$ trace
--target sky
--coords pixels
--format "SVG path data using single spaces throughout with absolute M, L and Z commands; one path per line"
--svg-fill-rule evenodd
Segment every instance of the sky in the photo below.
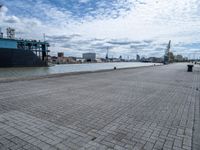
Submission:
M 45 40 L 43 35 L 45 32 L 45 38 L 50 44 L 51 55 L 55 55 L 59 52 L 64 52 L 66 56 L 80 56 L 86 52 L 95 52 L 100 57 L 105 57 L 107 49 L 109 50 L 109 57 L 119 57 L 120 55 L 124 58 L 135 58 L 136 54 L 147 57 L 159 57 L 163 56 L 169 40 L 172 40 L 172 46 L 171 51 L 175 54 L 181 54 L 190 58 L 200 58 L 200 0 L 58 0 L 0 0 L 0 26 L 4 34 L 8 26 L 16 29 L 16 37 L 30 39 Z

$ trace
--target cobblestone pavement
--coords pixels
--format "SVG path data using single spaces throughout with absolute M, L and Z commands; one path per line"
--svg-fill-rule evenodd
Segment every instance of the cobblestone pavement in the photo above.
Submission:
M 42 149 L 47 150 L 79 150 L 101 150 L 106 149 L 125 150 L 123 149 L 132 150 L 168 150 L 172 149 L 177 150 L 188 150 L 192 149 L 196 150 L 200 150 L 200 116 L 199 112 L 200 90 L 200 66 L 195 66 L 194 72 L 190 73 L 186 72 L 186 64 L 174 64 L 165 66 L 120 70 L 67 76 L 41 79 L 35 80 L 4 83 L 0 83 L 0 150 L 8 149 L 29 150 L 38 150 Z

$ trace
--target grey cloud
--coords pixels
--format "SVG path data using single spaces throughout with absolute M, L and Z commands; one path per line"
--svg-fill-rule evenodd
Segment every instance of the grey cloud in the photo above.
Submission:
M 158 47 L 154 49 L 154 51 L 161 52 L 163 51 L 163 53 L 165 49 L 162 48 L 162 47 Z
M 117 47 L 117 45 L 109 43 L 104 40 L 105 41 L 102 40 L 100 41 L 95 41 L 98 43 L 95 43 L 91 44 L 91 47 L 97 49 L 104 49 L 102 50 L 108 49 L 106 48 L 113 49 L 115 47 Z
M 132 49 L 137 49 L 135 50 L 139 49 L 143 49 L 145 47 L 141 45 L 130 45 L 131 50 Z
M 78 45 L 70 43 L 66 43 L 64 44 L 60 47 L 67 48 L 71 48 L 72 49 L 76 47 Z
M 152 45 L 150 44 L 144 43 L 142 40 L 139 44 L 139 42 L 136 44 L 132 44 L 131 43 L 130 48 L 137 49 L 143 49 L 147 47 L 150 48 L 148 47 L 152 47 Z
M 101 44 L 103 45 L 94 47 L 92 47 L 96 49 L 103 50 L 112 49 L 116 47 L 117 46 L 108 46 Z
M 81 37 L 81 35 L 79 34 L 73 34 L 69 36 L 72 38 L 77 37 Z
M 70 40 L 71 40 L 77 37 L 81 37 L 81 35 L 77 34 L 73 34 L 71 35 L 67 35 L 69 36 L 63 35 L 58 35 L 60 36 L 55 35 L 49 36 L 47 35 L 46 37 L 49 42 L 57 43 L 70 42 Z
M 145 46 L 153 43 L 153 40 L 149 40 L 139 41 L 134 41 L 119 39 L 116 39 L 112 40 L 107 42 L 107 43 L 115 45 L 135 45 L 133 46 L 138 45 Z
M 140 44 L 142 42 L 140 41 L 132 41 L 132 44 Z
M 77 51 L 77 49 L 81 50 L 88 49 L 89 48 L 91 44 L 91 40 L 74 40 L 76 39 L 73 40 L 65 41 L 64 44 L 61 45 L 61 47 L 66 48 L 76 49 Z
M 96 44 L 91 44 L 91 47 L 101 47 L 105 44 L 103 43 L 94 43 Z
M 132 41 L 120 39 L 116 39 L 106 42 L 113 45 L 129 45 L 135 43 L 140 43 L 137 41 Z
M 53 38 L 49 38 L 47 35 L 46 37 L 47 41 L 50 43 L 56 44 L 67 43 L 70 41 L 70 38 L 67 38 L 67 37 L 63 39 L 64 38 L 60 39 L 59 37 Z
M 75 51 L 80 53 L 89 52 L 95 52 L 100 55 L 104 56 L 108 48 L 110 53 L 111 54 L 117 57 L 119 56 L 117 55 L 125 54 L 128 56 L 132 56 L 132 57 L 136 55 L 136 53 L 143 55 L 156 54 L 160 56 L 164 54 L 164 49 L 166 45 L 166 43 L 163 47 L 161 42 L 161 44 L 155 44 L 155 40 L 148 40 L 134 41 L 122 39 L 113 39 L 109 40 L 103 39 L 87 39 L 73 38 L 77 36 L 73 35 L 69 36 L 63 36 L 51 36 L 50 38 L 54 40 L 54 42 L 58 42 L 62 45 L 59 46 L 62 48 L 67 48 L 71 50 L 71 51 Z M 78 36 L 82 37 L 79 35 L 78 35 Z M 58 41 L 63 41 L 61 42 Z
M 111 41 L 107 42 L 107 43 L 115 45 L 127 45 L 131 44 L 131 42 L 125 41 Z
M 153 43 L 153 40 L 145 40 L 142 42 L 147 43 Z
M 104 40 L 106 39 L 94 38 L 92 39 L 91 40 L 91 41 L 96 42 L 106 41 Z
M 3 20 L 5 21 L 3 22 L 12 24 L 15 23 L 19 23 L 20 21 L 20 19 L 14 16 L 10 16 L 12 17 L 8 17 Z
M 68 36 L 63 35 L 55 36 L 57 35 L 53 35 L 51 36 L 46 36 L 47 38 L 55 40 L 63 40 L 70 39 L 70 37 Z

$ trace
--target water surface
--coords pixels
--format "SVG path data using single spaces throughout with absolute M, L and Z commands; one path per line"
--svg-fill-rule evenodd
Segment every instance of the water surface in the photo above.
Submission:
M 112 69 L 116 66 L 118 68 L 127 68 L 144 66 L 148 66 L 155 65 L 152 63 L 148 63 L 130 62 L 121 62 L 119 63 L 99 63 L 81 64 L 69 64 L 57 65 L 49 67 L 39 67 L 21 68 L 0 68 L 0 77 L 1 79 L 6 78 L 15 78 L 26 77 L 41 76 L 54 74 L 63 73 L 68 73 L 86 71 L 94 71 L 108 69 Z

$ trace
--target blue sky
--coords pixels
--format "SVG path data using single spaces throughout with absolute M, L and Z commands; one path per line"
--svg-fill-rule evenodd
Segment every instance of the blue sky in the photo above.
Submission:
M 0 27 L 5 31 L 6 27 L 14 27 L 17 32 L 17 37 L 43 40 L 43 33 L 46 33 L 46 39 L 50 42 L 52 54 L 55 54 L 59 51 L 63 51 L 67 55 L 81 56 L 82 52 L 96 52 L 100 57 L 105 57 L 107 47 L 109 47 L 110 56 L 118 57 L 121 55 L 124 57 L 134 58 L 137 53 L 143 56 L 162 56 L 169 40 L 172 40 L 172 51 L 176 54 L 180 54 L 191 57 L 200 57 L 200 2 L 197 0 L 108 0 L 52 0 L 0 0 L 1 7 L 0 10 Z

